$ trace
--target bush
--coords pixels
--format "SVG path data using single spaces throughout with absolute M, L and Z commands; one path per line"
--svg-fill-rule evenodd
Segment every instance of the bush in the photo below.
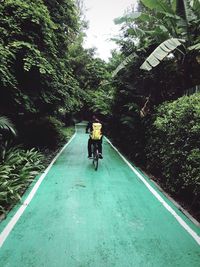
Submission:
M 24 143 L 30 147 L 39 147 L 41 148 L 46 147 L 52 149 L 56 147 L 62 141 L 63 141 L 64 137 L 62 133 L 61 128 L 63 127 L 62 123 L 55 118 L 53 117 L 44 117 L 37 120 L 33 120 L 26 122 L 24 128 L 22 136 L 23 136 L 23 143 Z
M 147 166 L 150 171 L 157 176 L 160 176 L 160 181 L 168 191 L 182 196 L 192 198 L 196 201 L 200 201 L 200 122 L 200 94 L 198 93 L 191 96 L 184 96 L 173 102 L 164 103 L 157 108 L 154 118 L 152 126 L 149 130 L 149 139 L 146 151 L 147 151 Z
M 111 118 L 109 122 L 107 128 L 111 130 L 107 132 L 109 136 L 110 135 L 113 141 L 119 146 L 120 150 L 126 154 L 128 158 L 132 160 L 138 164 L 141 164 L 145 162 L 144 155 L 144 143 L 145 145 L 144 136 L 144 126 L 141 119 L 139 115 L 139 109 L 137 105 L 132 103 L 127 105 L 118 113 Z
M 26 151 L 17 147 L 8 150 L 6 153 L 4 162 L 0 162 L 0 212 L 5 212 L 6 208 L 13 204 L 20 199 L 22 194 L 30 183 L 34 178 L 43 168 L 42 162 L 43 156 L 39 152 L 34 149 L 28 150 Z

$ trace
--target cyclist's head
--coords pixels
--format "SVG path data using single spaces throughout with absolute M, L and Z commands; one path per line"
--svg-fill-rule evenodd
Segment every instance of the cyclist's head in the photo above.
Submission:
M 92 121 L 99 122 L 99 120 L 96 115 L 93 115 L 92 119 L 94 120 Z

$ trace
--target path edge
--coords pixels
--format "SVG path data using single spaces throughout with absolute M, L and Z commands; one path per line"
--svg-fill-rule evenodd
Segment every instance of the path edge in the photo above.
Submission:
M 41 184 L 44 179 L 55 162 L 61 154 L 72 141 L 75 138 L 76 134 L 76 129 L 75 127 L 75 132 L 71 138 L 69 140 L 63 147 L 53 159 L 46 169 L 45 170 L 41 175 L 35 184 L 30 192 L 27 197 L 15 213 L 8 223 L 4 228 L 0 234 L 0 248 L 2 247 L 7 238 L 19 219 L 22 215 L 25 210 L 28 206 L 39 188 Z
M 156 198 L 167 210 L 177 221 L 191 236 L 197 243 L 200 247 L 200 237 L 177 213 L 162 197 L 146 180 L 132 164 L 126 159 L 112 143 L 106 136 L 105 138 L 106 140 L 110 145 L 120 156 L 123 160 L 129 167 L 137 176 L 144 184 L 148 189 Z

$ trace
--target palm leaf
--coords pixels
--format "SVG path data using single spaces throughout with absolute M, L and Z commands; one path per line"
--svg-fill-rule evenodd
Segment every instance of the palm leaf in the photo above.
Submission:
M 182 42 L 185 40 L 174 38 L 170 38 L 172 39 L 169 39 L 160 44 L 150 55 L 141 66 L 140 69 L 146 70 L 148 71 L 159 64 L 165 57 L 175 50 L 178 46 L 182 45 L 181 40 Z
M 189 47 L 188 46 L 188 50 L 192 51 L 193 50 L 200 50 L 200 43 L 198 43 L 196 44 Z
M 176 0 L 176 14 L 180 16 L 181 18 L 185 20 L 186 25 L 189 25 L 190 22 L 197 19 L 197 18 L 193 10 L 191 3 L 191 1 L 185 0 Z
M 167 11 L 171 13 L 173 12 L 172 7 L 171 9 L 170 5 L 168 5 L 166 1 L 160 0 L 141 0 L 141 1 L 144 5 L 145 6 L 150 9 L 152 10 L 163 11 Z
M 140 12 L 134 12 L 129 14 L 128 14 L 122 17 L 121 17 L 114 19 L 114 22 L 117 26 L 117 24 L 121 24 L 125 22 L 127 23 L 128 22 L 132 22 L 136 19 L 141 16 L 142 13 Z
M 200 1 L 198 0 L 190 0 L 189 2 L 190 6 L 194 9 L 192 10 L 199 10 L 200 8 Z
M 117 68 L 113 71 L 112 76 L 113 77 L 115 77 L 118 72 L 125 67 L 128 63 L 132 61 L 134 57 L 135 58 L 137 56 L 135 52 L 131 54 L 120 63 Z
M 14 125 L 12 123 L 7 117 L 1 116 L 0 119 L 0 132 L 1 130 L 10 132 L 13 136 L 16 136 L 16 131 Z

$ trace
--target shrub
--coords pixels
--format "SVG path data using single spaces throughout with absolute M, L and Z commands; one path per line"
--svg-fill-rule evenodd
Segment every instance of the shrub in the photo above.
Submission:
M 56 147 L 62 141 L 63 141 L 64 137 L 61 130 L 62 126 L 62 123 L 55 118 L 53 117 L 44 117 L 37 120 L 33 120 L 26 122 L 24 127 L 23 134 L 23 143 L 31 147 L 33 146 L 36 147 L 46 147 L 52 149 Z
M 22 194 L 30 183 L 34 178 L 43 168 L 42 162 L 43 156 L 39 152 L 34 149 L 28 150 L 26 151 L 17 147 L 9 149 L 6 153 L 4 162 L 0 162 L 0 212 L 4 212 L 7 207 L 13 204 L 20 199 Z
M 192 197 L 199 201 L 200 199 L 200 122 L 200 94 L 198 93 L 191 96 L 184 96 L 173 102 L 164 103 L 157 108 L 154 118 L 152 126 L 149 130 L 149 139 L 146 151 L 147 151 L 148 168 L 157 176 L 161 177 L 161 182 L 168 191 L 174 193 L 184 196 Z
M 122 110 L 114 115 L 110 120 L 107 127 L 110 131 L 110 133 L 108 129 L 108 135 L 111 135 L 113 141 L 118 145 L 122 152 L 126 153 L 129 158 L 138 164 L 144 163 L 144 143 L 145 145 L 144 136 L 144 126 L 141 119 L 139 115 L 139 109 L 137 105 L 133 103 L 129 104 L 124 106 Z

